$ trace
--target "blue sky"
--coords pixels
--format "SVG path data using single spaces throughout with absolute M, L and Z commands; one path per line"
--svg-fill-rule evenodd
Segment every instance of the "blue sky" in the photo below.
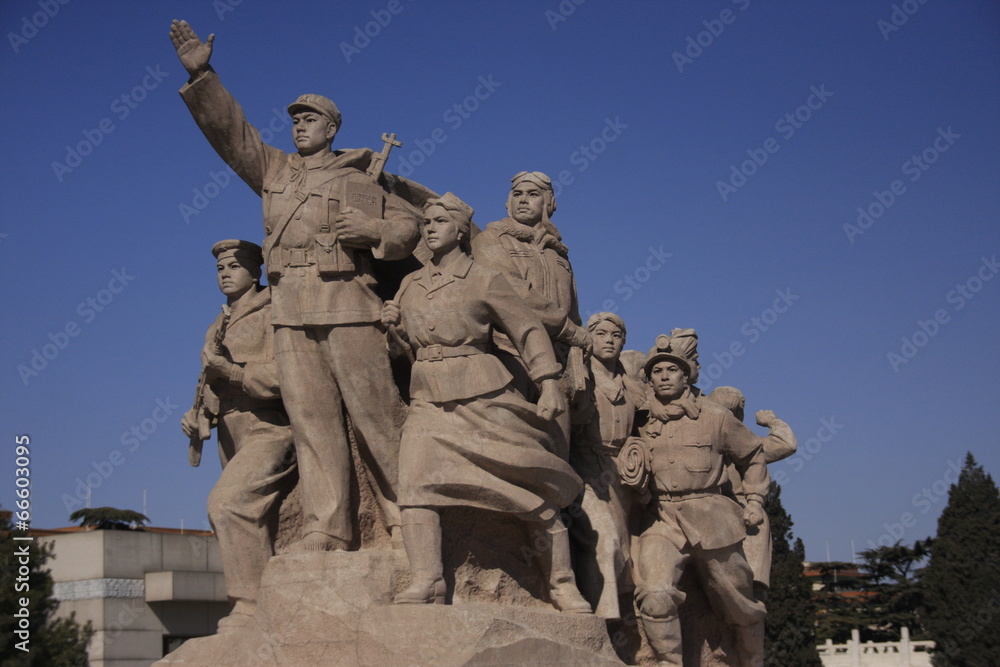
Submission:
M 194 392 L 204 331 L 221 305 L 210 248 L 220 238 L 262 239 L 260 201 L 212 152 L 176 92 L 186 79 L 167 35 L 171 18 L 187 19 L 202 38 L 217 33 L 212 63 L 254 123 L 291 151 L 286 105 L 307 91 L 335 99 L 345 118 L 336 147 L 379 146 L 382 132 L 395 132 L 403 143 L 387 166 L 439 192 L 453 191 L 473 206 L 480 226 L 502 217 L 510 176 L 521 170 L 542 170 L 560 182 L 555 221 L 571 251 L 583 313 L 614 309 L 628 323 L 628 348 L 647 350 L 660 332 L 688 326 L 699 330 L 703 386 L 734 385 L 746 393 L 748 412 L 773 408 L 799 435 L 800 455 L 771 467 L 810 560 L 851 559 L 851 550 L 932 535 L 950 482 L 968 450 L 992 473 L 1000 472 L 998 360 L 1000 213 L 1000 9 L 992 2 L 763 2 L 759 0 L 688 2 L 441 2 L 403 0 L 337 3 L 236 0 L 149 3 L 17 1 L 0 5 L 4 202 L 0 241 L 7 316 L 0 325 L 4 425 L 9 444 L 0 458 L 0 504 L 13 507 L 14 436 L 31 438 L 32 515 L 35 527 L 62 526 L 90 491 L 92 504 L 143 509 L 155 525 L 206 528 L 205 500 L 219 472 L 213 455 L 189 469 L 179 421 Z

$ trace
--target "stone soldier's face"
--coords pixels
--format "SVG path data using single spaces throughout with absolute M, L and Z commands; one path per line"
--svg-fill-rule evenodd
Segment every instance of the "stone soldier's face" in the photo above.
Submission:
M 336 129 L 330 121 L 324 116 L 315 112 L 304 111 L 292 114 L 292 126 L 293 140 L 300 155 L 306 156 L 314 154 L 329 146 L 336 134 Z
M 436 254 L 447 252 L 458 246 L 462 235 L 458 225 L 452 218 L 450 212 L 441 206 L 432 206 L 425 211 L 421 229 L 424 240 L 428 247 Z
M 650 379 L 656 398 L 667 401 L 679 398 L 687 387 L 687 378 L 685 370 L 673 361 L 665 360 L 655 364 L 650 372 Z
M 511 193 L 508 212 L 513 219 L 522 224 L 535 225 L 542 220 L 545 203 L 544 191 L 534 183 L 525 181 L 513 187 Z
M 598 324 L 591 334 L 593 345 L 593 356 L 604 363 L 617 361 L 625 343 L 625 338 L 620 328 L 610 321 L 605 320 Z
M 239 258 L 231 254 L 221 256 L 217 262 L 217 276 L 220 289 L 226 296 L 235 299 L 246 293 L 255 283 L 260 271 L 259 267 L 249 260 Z

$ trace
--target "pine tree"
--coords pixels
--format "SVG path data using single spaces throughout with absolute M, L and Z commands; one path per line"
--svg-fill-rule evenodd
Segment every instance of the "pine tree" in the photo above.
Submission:
M 148 517 L 136 511 L 109 507 L 99 507 L 97 508 L 86 508 L 75 511 L 69 517 L 71 521 L 79 521 L 81 526 L 85 528 L 93 528 L 99 530 L 141 530 L 149 521 Z
M 0 578 L 0 663 L 6 667 L 85 667 L 88 663 L 86 647 L 93 633 L 89 621 L 83 628 L 72 618 L 52 618 L 58 603 L 52 596 L 53 582 L 49 571 L 43 567 L 52 555 L 50 546 L 40 546 L 37 541 L 13 540 L 14 535 L 25 536 L 23 532 L 12 532 L 8 512 L 2 512 L 0 516 L 0 565 L 2 571 Z M 14 615 L 22 609 L 21 598 L 27 598 L 27 645 L 15 631 L 22 629 L 19 618 Z
M 932 540 L 918 541 L 911 547 L 898 542 L 891 546 L 884 546 L 860 552 L 863 562 L 861 568 L 866 576 L 861 589 L 869 594 L 860 611 L 861 640 L 878 642 L 897 641 L 901 634 L 901 627 L 908 627 L 915 637 L 921 636 L 923 629 L 921 610 L 923 602 L 923 588 L 918 578 L 917 565 L 927 557 Z
M 769 518 L 772 537 L 772 561 L 767 606 L 765 645 L 766 665 L 770 667 L 822 667 L 816 646 L 815 619 L 815 606 L 812 600 L 810 586 L 803 572 L 804 548 L 801 539 L 796 539 L 792 548 L 792 520 L 781 504 L 779 486 L 773 481 L 764 507 Z
M 925 617 L 928 634 L 936 643 L 933 659 L 935 667 L 994 667 L 1000 664 L 1000 493 L 992 479 L 969 453 L 957 482 L 950 487 L 948 503 L 939 519 L 937 536 L 932 546 L 930 561 L 922 576 L 925 600 Z
M 814 594 L 814 600 L 818 606 L 817 639 L 822 642 L 828 639 L 838 644 L 846 643 L 851 637 L 852 630 L 861 628 L 865 625 L 864 598 L 862 589 L 863 580 L 857 576 L 857 567 L 854 563 L 841 561 L 816 562 L 811 565 L 819 570 L 820 589 Z

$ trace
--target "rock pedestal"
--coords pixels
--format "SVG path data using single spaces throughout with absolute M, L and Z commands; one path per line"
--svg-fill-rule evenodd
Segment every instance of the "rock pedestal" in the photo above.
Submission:
M 419 665 L 620 665 L 602 619 L 588 615 L 563 614 L 551 608 L 493 604 L 459 599 L 453 605 L 391 605 L 392 595 L 409 585 L 409 569 L 403 551 L 369 550 L 352 552 L 320 552 L 280 555 L 271 559 L 264 574 L 256 616 L 249 625 L 217 635 L 191 640 L 156 664 L 160 666 L 236 667 L 354 665 L 388 666 Z

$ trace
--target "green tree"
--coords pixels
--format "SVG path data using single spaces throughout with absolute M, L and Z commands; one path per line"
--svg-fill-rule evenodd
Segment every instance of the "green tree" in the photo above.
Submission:
M 816 646 L 815 618 L 816 612 L 809 583 L 803 572 L 804 548 L 801 539 L 795 539 L 793 547 L 791 542 L 793 538 L 791 530 L 793 523 L 790 516 L 781 504 L 780 487 L 773 481 L 765 505 L 765 510 L 770 520 L 772 539 L 772 559 L 770 579 L 770 589 L 767 595 L 767 614 L 765 626 L 765 651 L 767 667 L 822 667 Z
M 86 508 L 75 511 L 69 517 L 71 521 L 80 521 L 80 525 L 85 528 L 91 527 L 100 530 L 140 530 L 150 521 L 147 517 L 139 512 L 109 507 L 99 507 L 97 508 Z
M 930 561 L 923 574 L 926 628 L 936 644 L 933 660 L 935 667 L 994 667 L 1000 664 L 1000 492 L 992 479 L 969 453 L 957 482 L 950 487 L 947 505 L 939 518 L 937 536 L 932 547 Z
M 923 633 L 923 623 L 921 609 L 923 602 L 923 591 L 916 566 L 926 558 L 932 540 L 918 541 L 911 547 L 903 545 L 899 542 L 891 546 L 878 547 L 859 553 L 863 560 L 861 568 L 865 576 L 861 589 L 868 594 L 861 609 L 861 640 L 874 642 L 898 641 L 902 627 L 908 627 L 917 637 Z
M 857 574 L 858 568 L 854 563 L 839 561 L 813 563 L 820 573 L 820 589 L 813 595 L 819 610 L 817 620 L 817 639 L 822 642 L 829 639 L 836 643 L 844 643 L 850 639 L 852 630 L 861 627 L 864 623 L 864 594 L 861 590 L 862 580 Z
M 49 570 L 43 567 L 53 555 L 50 545 L 40 546 L 37 541 L 13 540 L 13 536 L 25 536 L 26 532 L 12 532 L 8 513 L 0 511 L 0 565 L 3 569 L 0 584 L 0 663 L 6 667 L 86 667 L 88 663 L 86 647 L 93 633 L 90 623 L 81 628 L 74 618 L 53 618 L 58 603 L 52 596 L 53 582 Z M 22 609 L 21 600 L 27 599 L 27 626 L 25 635 L 18 616 L 14 616 Z

